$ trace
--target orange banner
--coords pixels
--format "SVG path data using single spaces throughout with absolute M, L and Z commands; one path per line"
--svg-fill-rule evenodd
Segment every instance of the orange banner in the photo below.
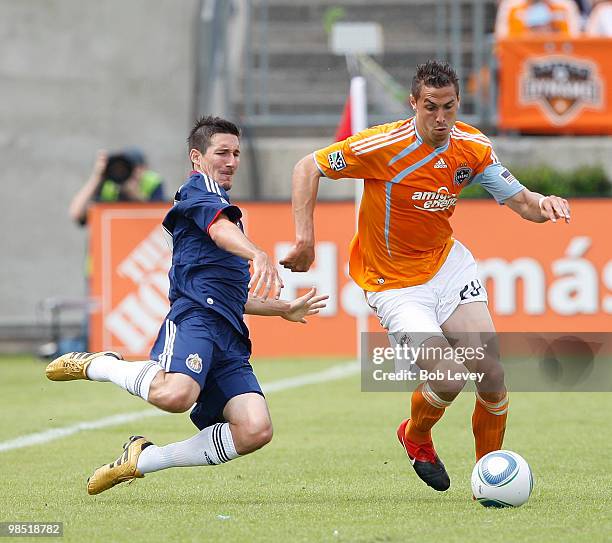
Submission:
M 601 332 L 612 330 L 612 247 L 608 238 L 612 227 L 612 200 L 577 200 L 572 202 L 573 218 L 571 224 L 535 224 L 521 219 L 509 210 L 489 201 L 465 201 L 461 200 L 453 219 L 455 234 L 473 253 L 479 261 L 480 274 L 487 287 L 491 312 L 499 331 Z M 91 319 L 90 348 L 94 350 L 116 350 L 131 358 L 146 358 L 167 310 L 168 270 L 172 254 L 159 226 L 168 206 L 148 204 L 137 206 L 111 204 L 95 206 L 91 214 L 92 294 L 98 301 L 98 310 Z M 355 355 L 357 342 L 356 316 L 362 314 L 369 315 L 370 331 L 381 331 L 377 321 L 364 301 L 363 294 L 347 275 L 348 245 L 354 230 L 354 208 L 352 202 L 340 203 L 319 203 L 316 210 L 317 260 L 310 272 L 295 274 L 283 270 L 284 289 L 282 298 L 294 298 L 312 285 L 331 296 L 327 309 L 304 325 L 268 317 L 247 317 L 256 356 L 277 356 Z M 290 203 L 241 203 L 247 235 L 277 260 L 283 257 L 292 242 L 293 226 Z
M 603 38 L 580 38 L 542 37 L 503 39 L 496 44 L 499 58 L 499 128 L 506 130 L 518 130 L 522 132 L 543 133 L 604 134 L 612 133 L 612 40 Z

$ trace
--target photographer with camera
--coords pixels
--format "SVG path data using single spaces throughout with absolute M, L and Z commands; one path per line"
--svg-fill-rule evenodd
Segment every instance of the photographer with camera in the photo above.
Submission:
M 92 172 L 86 182 L 73 198 L 70 204 L 69 213 L 73 221 L 83 227 L 87 222 L 87 210 L 92 203 L 129 202 L 154 202 L 165 201 L 162 176 L 147 168 L 147 162 L 144 154 L 140 149 L 132 147 L 110 155 L 104 150 L 98 151 Z M 88 341 L 88 301 L 78 303 L 71 299 L 70 303 L 62 303 L 54 309 L 59 312 L 65 309 L 74 309 L 78 306 L 82 305 L 86 313 L 80 334 L 75 337 L 62 335 L 58 324 L 52 340 L 39 347 L 38 353 L 41 358 L 51 358 L 67 352 L 86 350 Z M 88 256 L 85 264 L 86 293 L 89 289 L 88 281 L 92 264 Z
M 84 185 L 74 197 L 69 208 L 70 217 L 78 224 L 82 226 L 86 224 L 88 207 L 93 202 L 152 202 L 165 200 L 162 178 L 159 174 L 148 169 L 144 153 L 139 148 L 129 148 L 109 156 L 105 150 L 99 151 L 90 176 Z

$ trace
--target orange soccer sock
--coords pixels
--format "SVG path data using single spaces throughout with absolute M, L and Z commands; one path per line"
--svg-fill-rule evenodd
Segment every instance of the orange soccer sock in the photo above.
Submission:
M 477 392 L 475 406 L 472 418 L 472 427 L 475 440 L 476 460 L 478 460 L 488 453 L 497 450 L 501 449 L 503 442 L 506 425 L 509 401 L 507 392 L 501 401 L 495 403 L 486 401 Z
M 411 399 L 411 414 L 409 422 L 406 427 L 405 436 L 407 440 L 417 443 L 425 443 L 431 441 L 431 429 L 434 425 L 444 414 L 445 408 L 449 406 L 452 402 L 443 400 L 434 393 L 427 382 L 418 386 L 413 393 Z

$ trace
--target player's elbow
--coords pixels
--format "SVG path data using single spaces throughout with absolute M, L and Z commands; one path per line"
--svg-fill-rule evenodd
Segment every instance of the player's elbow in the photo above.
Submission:
M 311 155 L 307 155 L 303 157 L 295 164 L 294 169 L 294 173 L 300 171 L 305 168 L 309 159 L 312 160 L 310 156 Z
M 320 176 L 320 172 L 317 167 L 311 154 L 305 156 L 297 162 L 294 168 L 293 173 L 293 179 L 310 178 L 310 179 L 314 178 L 318 179 Z

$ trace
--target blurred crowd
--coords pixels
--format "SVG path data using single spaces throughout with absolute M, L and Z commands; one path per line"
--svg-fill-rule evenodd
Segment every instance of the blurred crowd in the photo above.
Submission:
M 563 36 L 572 37 L 586 36 L 591 37 L 612 37 L 612 0 L 500 0 L 497 14 L 495 32 L 497 38 L 522 37 L 532 34 L 555 33 Z

